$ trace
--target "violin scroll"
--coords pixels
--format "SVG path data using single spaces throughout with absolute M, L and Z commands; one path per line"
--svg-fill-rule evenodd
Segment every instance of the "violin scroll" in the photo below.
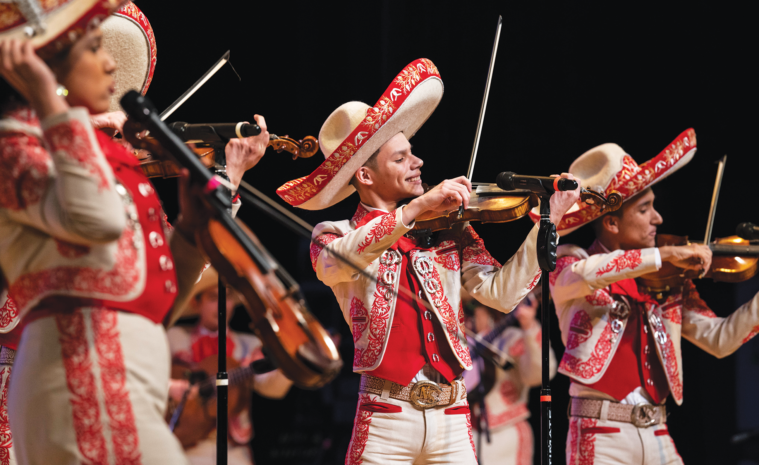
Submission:
M 608 212 L 612 212 L 621 208 L 623 199 L 620 193 L 613 191 L 606 196 L 595 190 L 581 188 L 580 200 L 590 205 L 596 205 L 603 211 L 608 210 Z
M 298 141 L 288 137 L 279 137 L 275 135 L 270 135 L 270 141 L 268 145 L 279 153 L 286 151 L 292 154 L 293 160 L 299 158 L 309 158 L 316 154 L 319 148 L 318 140 L 312 136 L 307 136 L 303 139 Z

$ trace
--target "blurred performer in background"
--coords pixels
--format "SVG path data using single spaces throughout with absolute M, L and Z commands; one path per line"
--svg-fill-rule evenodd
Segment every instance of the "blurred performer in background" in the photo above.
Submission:
M 542 361 L 541 346 L 541 326 L 536 317 L 540 301 L 540 288 L 538 284 L 519 304 L 511 314 L 504 315 L 489 308 L 475 303 L 473 325 L 478 335 L 499 351 L 491 354 L 499 365 L 478 355 L 477 351 L 472 351 L 473 370 L 464 372 L 464 378 L 475 420 L 474 439 L 480 465 L 531 465 L 533 461 L 533 431 L 528 419 L 530 415 L 528 405 L 530 388 L 540 386 Z M 556 372 L 555 354 L 550 350 L 550 375 L 552 379 Z M 467 338 L 471 347 L 476 343 L 474 339 Z M 481 401 L 484 392 L 484 413 Z
M 678 406 L 683 400 L 683 381 L 680 345 L 682 336 L 704 350 L 720 358 L 731 354 L 759 331 L 759 294 L 726 318 L 718 318 L 701 298 L 691 280 L 686 280 L 683 287 L 661 296 L 651 296 L 635 279 L 646 273 L 656 272 L 666 261 L 682 269 L 709 270 L 712 250 L 702 245 L 656 247 L 656 233 L 663 220 L 654 207 L 654 196 L 651 186 L 688 163 L 696 152 L 696 134 L 689 128 L 656 157 L 639 165 L 616 144 L 604 144 L 585 153 L 571 165 L 570 172 L 582 179 L 583 186 L 621 193 L 625 202 L 620 210 L 602 215 L 596 208 L 583 205 L 570 210 L 557 227 L 564 235 L 593 221 L 596 240 L 587 250 L 571 244 L 560 246 L 557 267 L 549 278 L 565 349 L 558 371 L 571 378 L 570 424 L 566 448 L 567 464 L 678 464 L 683 463 L 667 430 L 665 400 L 671 394 Z
M 274 399 L 281 399 L 287 394 L 292 384 L 279 369 L 263 374 L 255 375 L 245 370 L 253 361 L 263 358 L 261 341 L 254 335 L 228 330 L 226 338 L 228 356 L 233 360 L 228 367 L 230 374 L 230 401 L 228 464 L 233 465 L 251 465 L 254 461 L 249 447 L 253 434 L 249 408 L 251 389 L 263 396 Z M 182 312 L 183 317 L 199 315 L 199 322 L 193 327 L 177 325 L 167 332 L 172 356 L 174 376 L 190 371 L 205 372 L 203 379 L 213 381 L 218 367 L 218 274 L 212 267 L 204 272 L 200 281 L 195 285 L 188 303 L 188 309 Z M 215 419 L 209 420 L 208 411 L 215 411 L 216 398 L 197 386 L 191 387 L 186 379 L 176 378 L 171 381 L 170 393 L 175 402 L 181 403 L 186 391 L 190 389 L 185 402 L 184 410 L 174 431 L 185 448 L 188 459 L 194 465 L 214 464 L 216 459 L 216 438 Z M 227 322 L 232 318 L 235 307 L 240 302 L 233 290 L 227 292 L 226 308 Z
M 319 279 L 331 287 L 352 331 L 355 348 L 353 370 L 362 373 L 353 436 L 345 464 L 429 463 L 476 464 L 468 402 L 461 372 L 473 368 L 461 326 L 465 322 L 459 293 L 463 286 L 477 300 L 502 312 L 510 312 L 536 284 L 540 275 L 536 251 L 537 227 L 532 230 L 516 254 L 502 267 L 486 250 L 483 242 L 470 225 L 461 225 L 433 237 L 431 247 L 410 233 L 418 216 L 427 211 L 443 211 L 469 204 L 471 185 L 465 177 L 446 180 L 425 194 L 421 179 L 422 160 L 413 155 L 408 141 L 432 114 L 442 97 L 443 85 L 436 67 L 429 59 L 418 59 L 404 68 L 373 107 L 360 102 L 344 103 L 326 119 L 318 139 L 327 160 L 311 175 L 285 184 L 277 192 L 286 202 L 304 209 L 323 209 L 335 204 L 357 190 L 361 201 L 352 220 L 319 223 L 312 235 L 320 245 L 312 245 L 311 261 Z M 578 199 L 579 191 L 555 194 L 551 200 L 556 221 Z M 373 280 L 331 255 L 325 245 L 360 266 Z

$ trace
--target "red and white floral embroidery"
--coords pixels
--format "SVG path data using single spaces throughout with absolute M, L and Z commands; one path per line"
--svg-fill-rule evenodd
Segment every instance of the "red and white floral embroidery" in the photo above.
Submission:
M 458 253 L 459 252 L 455 250 L 445 254 L 436 256 L 433 260 L 445 268 L 445 269 L 452 271 L 460 271 L 460 259 Z
M 10 327 L 13 322 L 17 319 L 18 315 L 18 307 L 15 301 L 9 296 L 3 305 L 0 309 L 0 328 L 6 328 Z
M 527 287 L 528 291 L 531 291 L 536 287 L 540 280 L 542 276 L 542 271 L 539 271 L 538 273 L 533 280 Z
M 686 311 L 689 311 L 708 318 L 718 318 L 717 316 L 700 297 L 700 296 L 694 284 L 691 280 L 685 280 L 683 294 L 684 302 L 684 307 Z
M 429 278 L 437 284 L 434 287 L 438 290 L 430 295 L 433 301 L 440 300 L 440 305 L 436 308 L 440 317 L 447 332 L 447 336 L 454 351 L 457 357 L 464 367 L 468 367 L 472 365 L 470 354 L 467 347 L 461 345 L 458 335 L 459 330 L 460 330 L 456 313 L 450 304 L 448 298 L 443 292 L 443 287 L 439 273 L 436 267 L 432 266 Z M 418 254 L 418 250 L 412 250 L 409 257 L 412 264 Z
M 590 316 L 583 310 L 579 310 L 573 317 L 570 323 L 569 334 L 567 342 L 567 350 L 571 350 L 576 348 L 589 339 L 592 333 L 592 324 Z
M 465 231 L 465 234 L 462 241 L 463 255 L 463 261 L 481 265 L 493 266 L 497 268 L 502 268 L 501 264 L 491 256 L 484 246 L 484 242 L 471 226 L 468 226 Z
M 368 439 L 369 429 L 373 412 L 366 410 L 362 410 L 360 407 L 362 403 L 375 402 L 377 399 L 376 395 L 373 399 L 369 394 L 360 394 L 357 408 L 352 437 L 348 453 L 345 461 L 345 465 L 359 465 L 363 463 L 362 457 Z
M 742 344 L 745 344 L 758 334 L 759 334 L 759 325 L 755 325 L 752 329 L 748 335 L 742 340 Z
M 118 321 L 118 312 L 109 310 L 97 309 L 91 312 L 93 333 L 106 409 L 108 417 L 116 464 L 139 464 L 141 456 L 139 449 L 139 441 L 135 419 L 126 384 L 126 372 L 123 353 L 117 327 Z
M 8 406 L 8 389 L 12 368 L 8 366 L 0 369 L 0 384 L 2 388 L 0 392 L 0 465 L 10 465 L 10 452 L 12 445 L 12 434 L 9 425 L 7 406 Z
M 79 310 L 69 313 L 56 313 L 55 319 L 59 334 L 59 340 L 72 412 L 72 417 L 78 448 L 84 459 L 92 463 L 101 464 L 108 463 L 108 454 L 100 414 L 100 407 L 97 394 L 96 381 L 93 372 L 93 366 L 87 340 L 84 314 Z
M 605 306 L 613 304 L 614 300 L 609 293 L 607 289 L 598 289 L 592 294 L 585 296 L 586 301 L 592 305 L 597 306 Z
M 520 392 L 518 388 L 509 380 L 507 379 L 502 381 L 499 388 L 499 392 L 504 403 L 508 406 L 513 405 L 519 401 Z
M 67 121 L 48 128 L 45 132 L 45 138 L 49 145 L 52 153 L 61 154 L 77 162 L 99 180 L 98 186 L 101 190 L 108 188 L 110 183 L 102 166 L 98 161 L 86 128 L 81 122 L 75 119 L 71 119 Z
M 357 225 L 369 212 L 360 202 L 359 204 L 356 211 L 351 219 L 351 222 L 355 225 Z
M 47 269 L 23 275 L 10 285 L 9 293 L 13 296 L 19 309 L 23 309 L 33 300 L 57 290 L 65 290 L 71 293 L 102 294 L 112 296 L 122 296 L 134 291 L 141 278 L 141 271 L 138 265 L 138 251 L 133 245 L 134 231 L 126 228 L 118 242 L 118 247 L 114 261 L 120 265 L 109 270 L 80 267 L 64 266 Z
M 580 260 L 579 258 L 571 256 L 563 256 L 558 258 L 555 270 L 549 273 L 549 282 L 551 285 L 555 285 L 557 278 L 566 267 Z
M 517 441 L 517 450 L 516 465 L 532 465 L 533 447 L 533 439 L 532 430 L 530 425 L 527 421 L 522 421 L 517 423 L 516 428 L 518 440 Z
M 378 243 L 384 237 L 392 234 L 396 227 L 396 212 L 390 212 L 380 217 L 380 221 L 375 224 L 358 247 L 356 252 L 359 254 L 363 252 L 367 247 L 373 243 Z
M 677 325 L 681 325 L 682 321 L 682 302 L 678 301 L 661 306 L 661 317 L 668 320 Z
M 595 456 L 595 442 L 596 440 L 595 433 L 589 432 L 585 432 L 597 426 L 597 420 L 593 419 L 577 417 L 570 417 L 570 426 L 567 456 L 567 464 L 576 465 L 593 465 Z
M 313 269 L 316 270 L 316 266 L 318 261 L 319 256 L 324 247 L 339 237 L 336 234 L 324 234 L 317 237 L 314 242 L 311 243 L 310 250 L 310 257 Z
M 501 413 L 495 414 L 491 412 L 488 413 L 488 418 L 489 426 L 492 428 L 507 424 L 518 418 L 528 417 L 530 411 L 524 403 L 520 403 L 515 405 L 511 406 Z
M 674 398 L 678 403 L 682 401 L 683 395 L 683 388 L 681 378 L 681 374 L 679 371 L 675 348 L 672 339 L 668 336 L 665 344 L 658 343 L 660 353 L 670 386 L 670 390 Z
M 25 209 L 38 203 L 47 189 L 49 183 L 52 161 L 49 154 L 36 137 L 20 134 L 4 135 L 0 144 L 0 179 L 4 180 L 0 184 L 0 207 L 16 211 Z
M 612 259 L 606 266 L 597 270 L 596 275 L 598 277 L 613 271 L 618 273 L 627 268 L 633 270 L 639 266 L 642 262 L 641 251 L 637 249 L 635 250 L 628 250 Z
M 570 373 L 579 378 L 585 380 L 589 380 L 596 376 L 603 368 L 608 358 L 612 348 L 612 344 L 611 340 L 612 334 L 611 324 L 607 323 L 595 346 L 593 352 L 587 361 L 583 361 L 569 353 L 569 348 L 564 354 L 560 366 L 560 370 L 566 373 Z
M 473 440 L 472 425 L 471 417 L 471 413 L 467 413 L 466 416 L 466 421 L 470 444 L 472 448 L 475 459 L 475 461 L 477 461 L 477 457 L 476 448 Z
M 69 258 L 77 258 L 85 255 L 89 253 L 90 247 L 83 245 L 75 244 L 56 239 L 55 238 L 56 247 L 57 251 L 64 257 Z
M 360 299 L 353 297 L 351 304 L 350 311 L 352 326 L 352 332 L 354 344 L 360 339 L 367 326 L 368 314 L 367 310 L 364 304 Z
M 354 348 L 354 368 L 364 368 L 374 366 L 377 362 L 387 336 L 391 307 L 390 303 L 386 297 L 391 297 L 392 293 L 394 289 L 392 285 L 385 285 L 382 280 L 378 280 L 372 304 L 369 328 L 369 335 L 366 349 Z M 390 272 L 396 275 L 400 272 L 400 264 L 394 263 L 386 265 L 380 261 L 378 272 L 378 276 L 384 276 L 386 272 Z

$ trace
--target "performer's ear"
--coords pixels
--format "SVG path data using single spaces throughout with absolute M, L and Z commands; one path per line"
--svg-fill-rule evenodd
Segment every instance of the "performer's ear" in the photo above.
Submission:
M 369 186 L 373 184 L 373 173 L 370 167 L 364 166 L 358 169 L 353 179 L 354 187 L 358 188 L 360 184 L 364 186 Z
M 607 232 L 613 234 L 618 234 L 620 231 L 620 218 L 615 215 L 608 214 L 601 218 L 602 228 Z

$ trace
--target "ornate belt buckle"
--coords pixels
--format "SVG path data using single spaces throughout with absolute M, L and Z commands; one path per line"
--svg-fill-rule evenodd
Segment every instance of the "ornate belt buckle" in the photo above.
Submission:
M 424 380 L 416 383 L 412 389 L 410 395 L 410 402 L 416 407 L 422 410 L 437 406 L 439 400 L 442 396 L 443 389 L 437 384 L 428 380 Z
M 631 421 L 637 428 L 646 428 L 658 423 L 661 415 L 661 410 L 658 406 L 654 406 L 649 404 L 640 404 L 634 406 L 631 415 Z

